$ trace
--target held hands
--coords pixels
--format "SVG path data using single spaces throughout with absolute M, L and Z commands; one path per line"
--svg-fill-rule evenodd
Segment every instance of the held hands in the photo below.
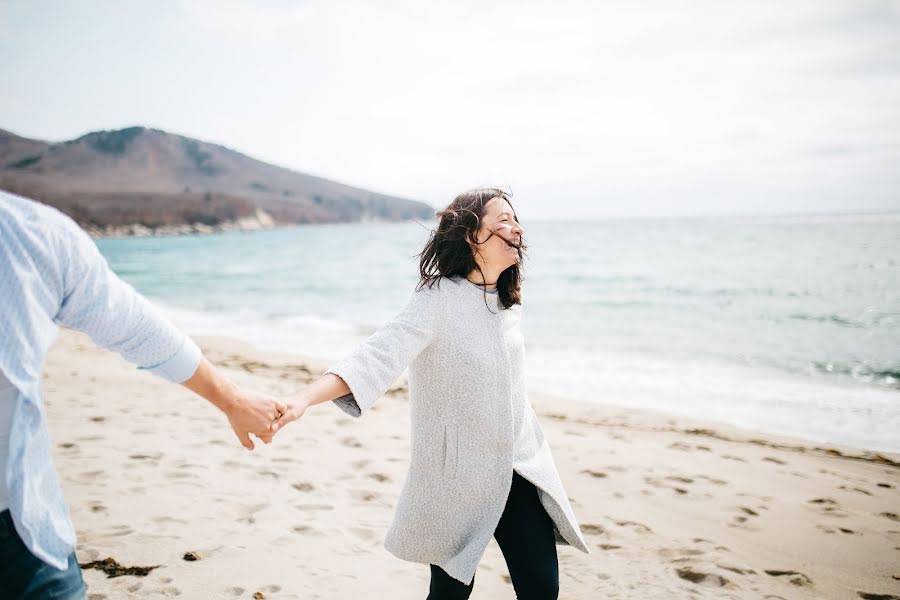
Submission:
M 279 430 L 286 425 L 301 418 L 311 403 L 311 399 L 308 396 L 301 394 L 292 401 L 285 403 L 282 413 L 272 424 L 273 436 L 275 431 Z
M 315 403 L 325 399 L 315 399 L 307 394 L 302 394 L 287 402 L 280 401 L 273 396 L 243 389 L 222 375 L 205 357 L 201 357 L 200 363 L 192 376 L 181 384 L 204 398 L 225 413 L 234 432 L 243 446 L 249 450 L 253 450 L 255 446 L 249 434 L 252 434 L 267 444 L 271 443 L 276 431 L 288 423 L 299 418 L 310 403 Z M 315 383 L 311 388 L 317 388 Z
M 223 409 L 233 430 L 244 447 L 250 450 L 254 449 L 254 444 L 249 435 L 251 433 L 268 445 L 271 442 L 275 433 L 274 422 L 285 413 L 286 405 L 271 396 L 251 391 L 235 389 L 233 400 L 228 407 Z
M 286 425 L 301 418 L 309 407 L 349 394 L 351 391 L 344 380 L 335 374 L 328 373 L 312 383 L 292 398 L 284 403 L 284 409 L 272 424 L 272 432 L 278 431 Z

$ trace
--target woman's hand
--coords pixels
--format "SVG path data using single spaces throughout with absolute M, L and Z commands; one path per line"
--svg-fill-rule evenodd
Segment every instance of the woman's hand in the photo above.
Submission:
M 302 393 L 289 401 L 283 401 L 284 409 L 281 415 L 272 423 L 271 427 L 273 434 L 286 425 L 301 418 L 310 404 L 310 399 L 307 394 Z
M 350 389 L 340 377 L 329 373 L 318 379 L 292 398 L 284 402 L 284 408 L 281 415 L 275 418 L 271 426 L 272 435 L 286 425 L 301 418 L 307 409 L 311 406 L 323 403 L 350 393 Z

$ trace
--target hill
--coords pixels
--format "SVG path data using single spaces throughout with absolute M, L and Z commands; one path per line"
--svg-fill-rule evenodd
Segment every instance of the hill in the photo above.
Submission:
M 26 138 L 0 129 L 0 188 L 56 206 L 94 234 L 130 234 L 197 231 L 234 227 L 253 228 L 280 224 L 433 219 L 435 209 L 421 202 L 380 194 L 266 163 L 219 145 L 142 126 L 110 131 L 95 131 L 69 141 L 53 143 Z

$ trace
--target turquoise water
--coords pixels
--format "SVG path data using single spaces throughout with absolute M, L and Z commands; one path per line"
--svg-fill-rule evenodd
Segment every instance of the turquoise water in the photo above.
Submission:
M 590 401 L 652 408 L 822 441 L 900 452 L 900 215 L 883 216 L 549 222 L 525 223 L 530 256 L 525 261 L 524 318 L 530 388 Z M 417 281 L 417 257 L 429 231 L 424 226 L 409 223 L 306 226 L 259 232 L 161 238 L 107 239 L 97 243 L 115 271 L 160 305 L 183 327 L 191 333 L 235 335 L 263 348 L 335 359 L 349 351 L 402 307 Z

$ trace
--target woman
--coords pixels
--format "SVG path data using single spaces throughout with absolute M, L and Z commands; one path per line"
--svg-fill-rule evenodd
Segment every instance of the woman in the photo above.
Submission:
M 557 542 L 588 552 L 535 413 L 527 399 L 524 372 L 524 344 L 521 329 L 521 262 L 524 250 L 523 231 L 506 194 L 495 188 L 466 191 L 438 214 L 440 221 L 420 256 L 420 282 L 404 310 L 293 400 L 274 425 L 275 430 L 300 417 L 308 407 L 331 400 L 356 418 L 366 412 L 408 366 L 411 419 L 411 449 L 410 466 L 384 546 L 399 558 L 431 565 L 430 600 L 470 597 L 476 568 L 491 536 L 495 537 L 505 557 L 518 599 L 548 599 L 558 597 Z

